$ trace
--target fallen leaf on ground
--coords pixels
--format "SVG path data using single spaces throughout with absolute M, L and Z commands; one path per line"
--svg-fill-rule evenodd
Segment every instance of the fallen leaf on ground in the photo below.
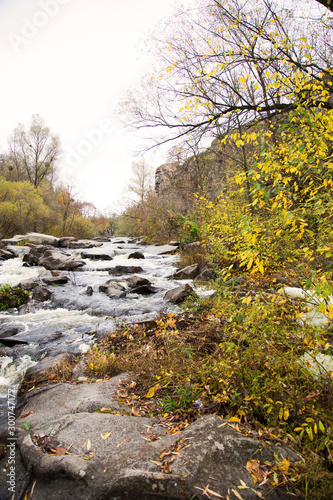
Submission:
M 110 435 L 110 432 L 106 432 L 103 436 L 101 433 L 101 436 L 102 440 L 106 440 Z
M 243 500 L 243 498 L 236 490 L 232 489 L 231 488 L 232 493 L 240 500 Z
M 249 460 L 246 465 L 246 468 L 251 475 L 255 485 L 257 482 L 260 478 L 260 462 L 257 460 Z
M 34 411 L 25 412 L 27 413 L 23 413 L 17 418 L 20 419 L 25 418 L 36 412 L 36 410 L 32 410 Z
M 151 387 L 145 397 L 147 398 L 151 398 L 154 397 L 155 393 L 159 388 L 160 390 L 160 384 L 156 384 L 155 386 Z
M 196 489 L 200 490 L 205 494 L 208 496 L 209 495 L 211 495 L 219 498 L 223 498 L 220 494 L 214 491 L 209 489 L 209 483 L 207 487 L 206 487 L 203 485 L 202 484 L 203 488 L 195 487 Z
M 52 451 L 56 452 L 54 454 L 58 456 L 62 456 L 64 455 L 69 454 L 68 450 L 65 449 L 65 448 L 58 446 Z

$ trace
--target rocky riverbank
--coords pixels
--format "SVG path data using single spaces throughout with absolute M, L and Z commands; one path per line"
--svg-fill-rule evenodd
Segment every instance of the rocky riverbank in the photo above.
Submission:
M 118 403 L 114 397 L 119 389 L 119 382 L 131 378 L 128 373 L 104 381 L 75 385 L 69 383 L 52 385 L 28 393 L 19 400 L 16 426 L 15 479 L 15 494 L 13 498 L 6 481 L 8 453 L 2 459 L 1 500 L 24 498 L 25 493 L 38 500 L 90 499 L 173 499 L 208 498 L 279 499 L 296 498 L 284 489 L 270 489 L 262 483 L 268 468 L 259 471 L 259 464 L 276 463 L 276 459 L 289 464 L 300 459 L 294 451 L 278 443 L 274 444 L 257 439 L 244 427 L 226 421 L 215 415 L 203 416 L 180 432 L 170 434 L 158 419 L 139 416 L 129 416 L 130 408 Z
M 71 326 L 69 335 L 56 328 L 52 330 L 34 328 L 33 323 L 24 332 L 19 319 L 27 314 L 25 309 L 18 314 L 12 311 L 0 318 L 2 328 L 12 328 L 10 339 L 25 341 L 29 344 L 5 348 L 4 356 L 16 358 L 37 353 L 25 377 L 28 392 L 22 393 L 16 404 L 16 419 L 14 436 L 4 430 L 1 435 L 1 500 L 32 498 L 39 500 L 87 499 L 188 499 L 197 498 L 286 499 L 295 498 L 283 480 L 280 484 L 271 478 L 286 477 L 290 465 L 303 459 L 269 432 L 263 434 L 240 424 L 238 418 L 225 420 L 213 412 L 202 415 L 198 411 L 192 421 L 170 427 L 168 419 L 136 411 L 124 388 L 136 385 L 136 374 L 130 371 L 110 378 L 81 377 L 78 371 L 69 382 L 37 384 L 38 380 L 69 356 L 86 356 L 79 351 L 87 352 L 96 338 L 102 339 L 112 329 L 106 318 L 98 316 L 101 325 L 98 336 L 89 321 L 86 328 Z M 40 269 L 38 275 L 20 281 L 20 286 L 30 291 L 33 300 L 27 305 L 37 311 L 27 313 L 34 318 L 40 309 L 56 316 L 60 304 L 65 305 L 77 314 L 78 307 L 90 314 L 93 307 L 100 314 L 121 311 L 136 307 L 135 314 L 119 315 L 126 320 L 151 319 L 151 306 L 156 318 L 163 308 L 166 314 L 190 292 L 194 278 L 199 284 L 210 273 L 209 268 L 194 265 L 176 272 L 176 260 L 168 253 L 177 251 L 177 246 L 141 247 L 137 243 L 117 240 L 111 249 L 110 242 L 82 243 L 69 238 L 65 241 L 54 240 L 51 247 L 45 245 L 45 237 L 37 242 L 18 249 L 29 269 Z M 153 333 L 156 352 L 167 351 L 169 344 Z M 8 253 L 13 253 L 13 259 L 17 258 L 17 250 L 12 241 L 6 243 L 3 263 L 7 262 Z M 144 370 L 149 371 L 149 344 L 142 343 L 142 350 L 146 349 L 147 363 Z M 146 397 L 150 399 L 159 388 L 158 383 Z M 47 356 L 41 357 L 44 347 L 47 340 Z M 168 334 L 178 336 L 175 326 Z M 192 355 L 190 351 L 184 362 L 189 363 Z M 173 278 L 183 280 L 179 285 Z M 167 327 L 164 323 L 161 327 L 165 332 Z M 221 341 L 217 334 L 216 345 Z M 125 336 L 130 341 L 131 333 Z M 210 348 L 205 335 L 205 344 Z

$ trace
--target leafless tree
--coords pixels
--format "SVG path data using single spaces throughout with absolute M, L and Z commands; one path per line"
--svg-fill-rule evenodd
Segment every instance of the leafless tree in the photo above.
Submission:
M 9 141 L 9 151 L 7 159 L 7 167 L 12 173 L 12 180 L 22 181 L 27 180 L 37 187 L 44 181 L 52 181 L 55 171 L 56 162 L 60 155 L 60 142 L 58 137 L 50 132 L 49 128 L 45 126 L 44 120 L 38 115 L 33 115 L 30 127 L 27 131 L 22 123 L 15 129 Z

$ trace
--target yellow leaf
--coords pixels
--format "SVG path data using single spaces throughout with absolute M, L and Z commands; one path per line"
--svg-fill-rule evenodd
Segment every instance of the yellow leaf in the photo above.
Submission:
M 286 459 L 284 459 L 279 466 L 279 470 L 282 472 L 287 473 L 289 469 L 290 465 L 290 462 Z
M 289 410 L 288 408 L 284 408 L 284 413 L 283 417 L 285 421 L 287 421 L 289 417 Z
M 242 420 L 238 417 L 234 416 L 235 417 L 232 417 L 227 421 L 232 422 L 239 422 Z
M 154 397 L 156 391 L 160 388 L 160 384 L 158 384 L 150 388 L 148 392 L 145 397 L 148 398 L 150 398 Z
M 91 449 L 92 443 L 91 445 L 91 441 L 89 438 L 87 441 L 86 447 L 87 451 L 90 451 Z
M 236 497 L 241 500 L 243 500 L 243 498 L 236 490 L 232 489 L 231 490 Z
M 246 297 L 242 299 L 242 303 L 248 305 L 250 304 L 252 300 L 252 296 L 247 296 L 249 297 Z
M 247 266 L 247 270 L 249 270 L 252 266 L 253 262 L 253 258 L 249 259 Z
M 256 484 L 258 480 L 260 473 L 260 464 L 258 460 L 249 460 L 246 465 L 246 468 L 251 475 L 253 479 L 254 484 Z
M 103 435 L 101 433 L 102 440 L 106 440 L 110 435 L 110 432 L 107 432 L 107 433 Z
M 306 431 L 308 435 L 310 440 L 313 441 L 313 435 L 312 428 L 310 427 L 306 427 Z

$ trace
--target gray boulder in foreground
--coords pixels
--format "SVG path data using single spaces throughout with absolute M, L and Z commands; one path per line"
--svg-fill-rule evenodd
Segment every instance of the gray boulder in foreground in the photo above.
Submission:
M 68 497 L 72 500 L 161 499 L 188 500 L 192 498 L 205 499 L 204 488 L 208 488 L 222 498 L 236 498 L 231 490 L 239 492 L 244 500 L 258 500 L 257 490 L 267 500 L 279 500 L 295 498 L 284 489 L 273 489 L 268 478 L 266 485 L 259 486 L 260 481 L 255 482 L 246 467 L 248 461 L 256 459 L 261 465 L 265 461 L 274 464 L 275 457 L 286 458 L 291 462 L 300 460 L 295 452 L 284 446 L 268 444 L 248 436 L 244 429 L 235 430 L 232 425 L 215 415 L 208 415 L 200 418 L 179 433 L 171 434 L 154 418 L 138 417 L 119 414 L 128 407 L 119 404 L 114 398 L 119 380 L 130 377 L 124 374 L 106 381 L 79 385 L 64 383 L 53 385 L 28 393 L 20 398 L 17 412 L 23 416 L 16 421 L 17 440 L 16 461 L 16 478 L 17 492 L 21 494 L 35 481 L 33 497 L 39 500 L 62 500 Z M 7 493 L 6 474 L 2 474 L 0 480 L 0 490 Z M 48 442 L 58 455 L 47 453 L 44 445 Z M 9 457 L 5 456 L 1 463 L 2 469 Z M 11 495 L 4 493 L 2 500 L 10 499 Z M 101 412 L 102 408 L 109 408 L 109 413 Z M 240 490 L 237 485 L 247 487 Z

